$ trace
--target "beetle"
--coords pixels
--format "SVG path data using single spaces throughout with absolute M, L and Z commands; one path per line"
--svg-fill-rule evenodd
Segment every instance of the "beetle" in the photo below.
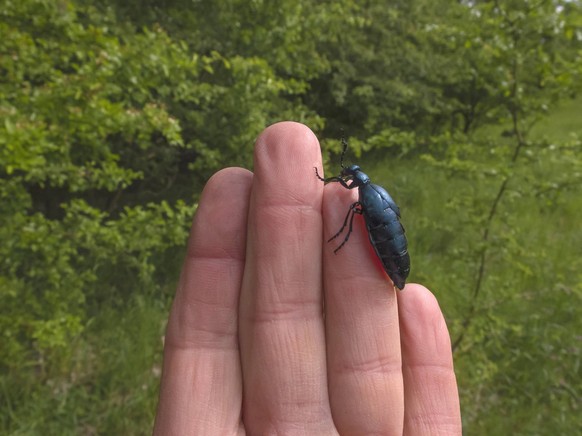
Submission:
M 367 228 L 369 239 L 386 272 L 398 289 L 402 290 L 410 271 L 410 261 L 404 227 L 400 221 L 400 209 L 385 189 L 370 182 L 370 178 L 364 173 L 358 165 L 344 166 L 344 158 L 348 145 L 347 141 L 342 137 L 343 150 L 341 156 L 340 164 L 342 169 L 339 176 L 324 178 L 320 176 L 315 166 L 316 177 L 325 183 L 337 182 L 347 189 L 358 189 L 359 199 L 350 206 L 341 229 L 326 242 L 330 242 L 342 234 L 349 222 L 348 231 L 342 243 L 334 251 L 335 255 L 347 243 L 353 228 L 353 221 L 356 214 L 363 215 Z

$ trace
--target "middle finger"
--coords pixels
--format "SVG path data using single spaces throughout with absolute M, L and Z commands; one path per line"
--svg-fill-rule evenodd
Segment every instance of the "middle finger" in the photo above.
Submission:
M 244 390 L 243 419 L 248 434 L 291 434 L 300 431 L 319 435 L 335 433 L 331 416 L 327 391 L 325 340 L 322 310 L 321 243 L 322 222 L 321 205 L 323 187 L 312 171 L 313 166 L 321 166 L 321 156 L 318 141 L 310 130 L 298 123 L 280 123 L 266 129 L 257 141 L 255 152 L 255 167 L 248 223 L 248 237 L 246 263 L 240 300 L 240 340 Z

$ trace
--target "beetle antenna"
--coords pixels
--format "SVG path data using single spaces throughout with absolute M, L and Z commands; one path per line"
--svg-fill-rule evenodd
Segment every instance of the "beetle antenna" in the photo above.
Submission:
M 340 160 L 340 164 L 342 169 L 345 168 L 343 163 L 345 154 L 347 150 L 348 146 L 348 144 L 345 138 L 343 137 L 342 136 L 341 140 L 343 147 L 343 149 Z

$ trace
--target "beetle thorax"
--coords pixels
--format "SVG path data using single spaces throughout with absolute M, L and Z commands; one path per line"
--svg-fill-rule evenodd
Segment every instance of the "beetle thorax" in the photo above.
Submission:
M 369 177 L 364 173 L 363 173 L 358 165 L 351 165 L 343 169 L 341 173 L 341 176 L 353 181 L 356 186 L 362 186 L 370 183 Z

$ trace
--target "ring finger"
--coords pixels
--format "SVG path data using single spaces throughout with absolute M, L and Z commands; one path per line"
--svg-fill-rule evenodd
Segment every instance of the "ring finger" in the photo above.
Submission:
M 333 249 L 342 242 L 345 233 L 324 247 L 324 282 L 326 313 L 326 336 L 328 351 L 328 369 L 330 400 L 334 421 L 340 434 L 403 434 L 404 403 L 398 311 L 394 287 L 381 267 L 368 240 L 363 217 L 357 214 L 349 240 L 335 256 Z M 337 184 L 332 184 L 325 187 L 323 208 L 324 222 L 324 238 L 334 234 L 341 226 L 350 204 L 357 201 L 357 192 L 346 190 Z

